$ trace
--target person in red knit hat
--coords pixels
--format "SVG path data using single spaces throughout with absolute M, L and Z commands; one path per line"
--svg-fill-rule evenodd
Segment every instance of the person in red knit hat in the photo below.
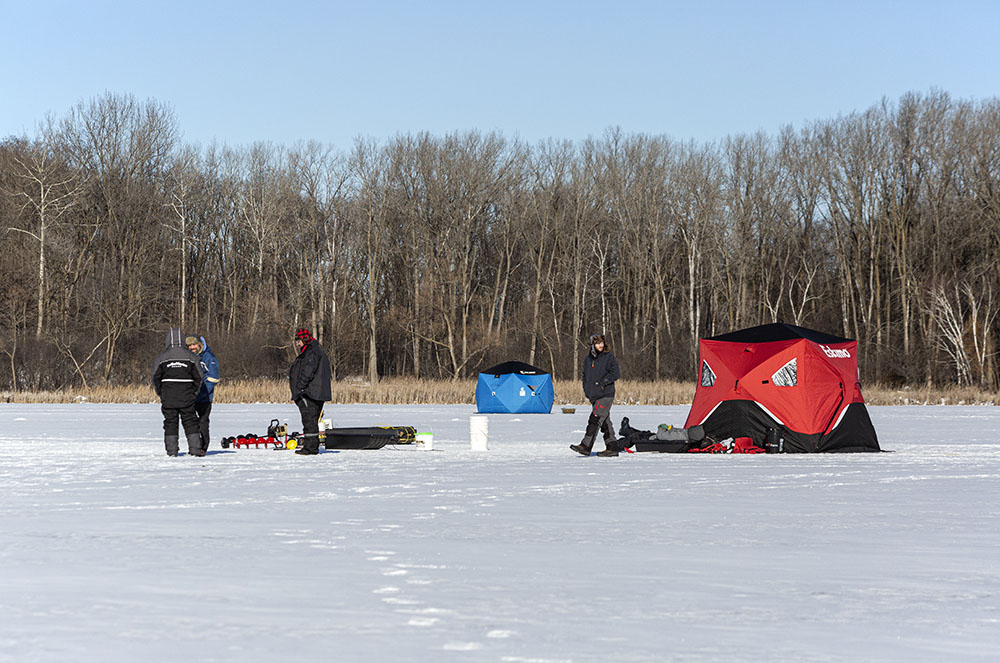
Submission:
M 294 342 L 298 353 L 290 369 L 289 376 L 291 397 L 299 409 L 302 421 L 303 435 L 302 445 L 294 453 L 301 455 L 315 455 L 319 453 L 319 418 L 325 402 L 331 400 L 331 370 L 328 358 L 318 341 L 312 336 L 308 329 L 301 328 L 296 331 Z

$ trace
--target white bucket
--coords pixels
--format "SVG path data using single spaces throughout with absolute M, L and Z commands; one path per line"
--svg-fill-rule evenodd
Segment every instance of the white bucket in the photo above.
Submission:
M 428 451 L 433 450 L 433 433 L 427 432 L 417 433 L 415 437 L 416 448 L 419 450 L 423 450 Z
M 470 417 L 470 448 L 474 451 L 488 451 L 488 417 L 484 415 L 475 415 Z

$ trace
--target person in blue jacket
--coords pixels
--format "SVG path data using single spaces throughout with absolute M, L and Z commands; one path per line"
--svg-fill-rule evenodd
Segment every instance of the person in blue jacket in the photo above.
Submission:
M 596 455 L 603 456 L 619 456 L 614 433 L 609 416 L 615 393 L 615 382 L 620 376 L 620 367 L 603 334 L 593 334 L 590 339 L 591 345 L 590 350 L 584 358 L 582 372 L 582 382 L 585 395 L 592 405 L 592 411 L 588 419 L 585 435 L 581 442 L 570 446 L 573 451 L 585 456 L 590 455 L 598 431 L 602 431 L 606 448 Z
M 187 346 L 190 351 L 199 357 L 202 371 L 204 377 L 195 400 L 195 410 L 198 417 L 202 453 L 207 452 L 210 440 L 209 430 L 210 422 L 210 416 L 214 395 L 214 389 L 220 380 L 220 366 L 216 357 L 207 345 L 203 336 L 187 336 L 185 340 Z

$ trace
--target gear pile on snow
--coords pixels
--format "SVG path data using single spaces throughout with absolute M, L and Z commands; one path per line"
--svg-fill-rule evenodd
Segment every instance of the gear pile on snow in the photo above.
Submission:
M 400 445 L 413 444 L 416 439 L 416 428 L 411 426 L 381 426 L 358 428 L 328 428 L 320 430 L 320 440 L 327 449 L 379 449 L 387 445 Z M 298 448 L 301 435 L 298 431 L 288 432 L 288 424 L 280 424 L 278 419 L 272 419 L 264 436 L 251 433 L 221 438 L 222 449 L 235 448 L 271 448 L 275 450 L 294 449 Z
M 335 428 L 326 429 L 324 442 L 325 449 L 379 449 L 387 445 L 402 445 L 414 443 L 416 438 L 416 428 L 409 426 L 381 426 L 377 427 Z
M 656 432 L 636 429 L 631 426 L 628 417 L 623 417 L 619 431 L 622 437 L 616 443 L 619 450 L 641 452 L 675 453 L 746 454 L 777 453 L 783 450 L 783 441 L 774 429 L 770 430 L 766 445 L 757 445 L 751 437 L 728 438 L 719 441 L 707 436 L 701 426 L 695 426 L 688 428 L 680 428 L 661 423 Z

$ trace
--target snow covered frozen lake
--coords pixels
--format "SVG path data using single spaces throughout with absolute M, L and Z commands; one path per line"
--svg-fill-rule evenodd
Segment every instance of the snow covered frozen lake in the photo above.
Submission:
M 272 417 L 300 428 L 294 405 L 216 405 L 208 457 L 165 456 L 159 408 L 153 405 L 34 405 L 0 404 L 0 661 L 483 661 L 541 663 L 584 661 L 1000 661 L 1000 407 L 924 406 L 869 408 L 883 448 L 895 453 L 844 455 L 782 455 L 624 454 L 618 458 L 579 457 L 567 448 L 581 436 L 587 414 L 489 415 L 489 452 L 469 450 L 469 406 L 327 406 L 336 426 L 407 425 L 434 432 L 434 451 L 392 446 L 378 451 L 325 452 L 314 458 L 266 449 L 221 450 L 220 436 L 264 431 Z M 626 415 L 635 428 L 654 430 L 658 423 L 683 424 L 688 407 L 614 407 L 615 428 Z

